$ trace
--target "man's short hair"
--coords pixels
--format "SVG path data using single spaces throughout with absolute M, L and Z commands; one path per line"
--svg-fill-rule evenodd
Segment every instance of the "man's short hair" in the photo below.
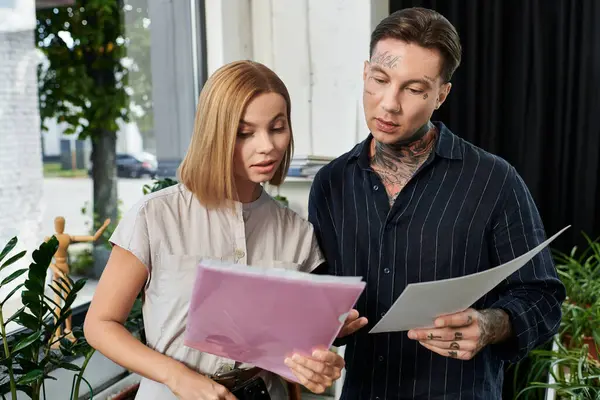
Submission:
M 380 40 L 391 38 L 415 44 L 425 48 L 438 50 L 441 54 L 442 58 L 441 75 L 444 82 L 449 82 L 454 72 L 461 62 L 461 46 L 459 36 L 454 26 L 442 15 L 436 11 L 424 8 L 414 7 L 396 11 L 381 21 L 372 33 L 370 43 L 370 56 L 373 56 L 373 51 Z

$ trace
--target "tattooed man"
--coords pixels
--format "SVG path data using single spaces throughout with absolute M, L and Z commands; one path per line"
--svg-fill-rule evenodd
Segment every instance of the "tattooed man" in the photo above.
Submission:
M 451 89 L 451 78 L 461 59 L 461 47 L 456 30 L 444 17 L 432 10 L 413 8 L 394 13 L 380 22 L 371 36 L 369 60 L 364 63 L 364 112 L 370 134 L 363 142 L 319 171 L 313 183 L 309 200 L 309 216 L 327 260 L 322 273 L 363 276 L 367 283 L 366 290 L 347 319 L 336 344 L 345 344 L 346 371 L 342 399 L 502 399 L 503 363 L 517 361 L 556 333 L 561 317 L 560 305 L 566 295 L 557 276 L 549 251 L 545 250 L 464 312 L 438 317 L 434 328 L 382 334 L 368 334 L 368 330 L 383 317 L 408 284 L 457 277 L 493 268 L 526 252 L 545 240 L 544 229 L 534 202 L 525 184 L 515 169 L 504 160 L 481 149 L 455 135 L 441 122 L 431 122 L 432 113 L 443 104 Z

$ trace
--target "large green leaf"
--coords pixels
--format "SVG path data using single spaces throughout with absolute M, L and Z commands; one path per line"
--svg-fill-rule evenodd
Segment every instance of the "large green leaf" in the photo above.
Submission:
M 55 288 L 54 286 L 50 285 L 50 289 L 63 301 L 65 301 L 66 300 L 64 295 L 62 291 Z
M 74 282 L 72 290 L 73 293 L 78 293 L 85 285 L 87 281 L 87 279 L 85 278 L 81 278 L 83 279 L 80 279 L 75 282 Z
M 66 320 L 72 314 L 72 310 L 70 309 L 63 308 L 61 311 L 60 317 L 54 322 L 52 326 L 53 330 L 54 330 L 63 324 Z
M 19 379 L 16 384 L 24 385 L 32 383 L 38 380 L 44 376 L 44 371 L 40 369 L 36 369 L 29 372 L 25 375 L 19 378 Z
M 18 321 L 21 325 L 33 331 L 36 331 L 41 328 L 40 320 L 39 320 L 35 317 L 32 315 L 25 312 L 24 312 L 19 315 Z
M 25 311 L 25 307 L 22 307 L 14 313 L 10 318 L 5 321 L 5 323 L 6 325 L 14 320 L 20 316 L 20 314 L 24 312 Z
M 65 286 L 64 282 L 56 281 L 54 281 L 54 285 L 55 283 L 61 291 L 62 290 L 63 295 L 65 293 L 67 293 L 71 291 L 70 286 L 67 285 Z M 67 299 L 63 297 L 65 300 Z
M 45 313 L 45 306 L 44 308 L 45 303 L 41 300 L 39 296 L 30 291 L 23 291 L 21 294 L 21 298 L 22 302 L 31 312 L 34 316 L 38 318 L 42 318 Z
M 33 279 L 30 275 L 25 283 L 25 285 L 26 289 L 31 291 L 37 294 L 40 294 L 44 292 L 44 282 L 39 281 L 34 277 Z
M 4 259 L 9 252 L 12 251 L 18 242 L 18 238 L 17 237 L 13 237 L 7 243 L 3 249 L 0 253 L 0 262 Z
M 62 362 L 57 365 L 58 368 L 63 368 L 68 370 L 73 371 L 79 372 L 81 369 L 81 367 L 71 363 L 66 362 Z
M 20 365 L 25 371 L 30 371 L 38 368 L 38 363 L 30 360 L 24 355 L 20 353 L 15 355 L 15 359 L 16 363 Z
M 24 286 L 24 283 L 22 283 L 13 288 L 9 293 L 0 303 L 0 307 L 2 307 L 16 292 Z
M 25 269 L 20 269 L 15 271 L 7 277 L 1 282 L 0 283 L 0 287 L 6 285 L 19 277 L 28 271 L 28 270 L 24 268 Z
M 54 300 L 47 296 L 44 296 L 47 302 L 48 302 L 58 310 L 61 308 L 61 305 L 59 304 Z M 50 308 L 52 308 L 51 306 Z
M 23 251 L 13 256 L 0 266 L 0 271 L 11 265 L 23 257 L 26 253 L 26 251 Z
M 40 339 L 42 332 L 38 331 L 31 334 L 20 341 L 16 344 L 12 350 L 13 354 L 24 349 L 31 345 Z

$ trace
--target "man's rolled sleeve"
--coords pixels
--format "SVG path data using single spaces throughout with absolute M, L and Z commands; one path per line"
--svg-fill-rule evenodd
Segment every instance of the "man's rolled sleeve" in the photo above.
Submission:
M 507 341 L 491 346 L 499 358 L 511 362 L 517 362 L 528 354 L 531 350 L 548 341 L 558 330 L 561 319 L 561 305 L 565 297 L 565 288 L 558 278 L 549 248 L 546 247 L 524 266 L 509 277 L 494 290 L 497 299 L 489 308 L 502 309 L 508 314 L 512 325 L 513 337 Z M 508 191 L 503 209 L 498 213 L 493 226 L 493 245 L 491 251 L 492 265 L 499 265 L 509 261 L 536 247 L 546 239 L 543 225 L 536 206 L 525 184 L 516 171 L 512 169 L 507 187 Z

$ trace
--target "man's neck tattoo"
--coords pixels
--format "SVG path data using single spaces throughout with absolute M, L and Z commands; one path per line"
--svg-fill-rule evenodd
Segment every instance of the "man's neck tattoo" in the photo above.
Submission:
M 431 122 L 430 121 L 409 138 L 392 144 L 383 144 L 373 139 L 371 165 L 373 169 L 380 177 L 387 191 L 390 203 L 393 204 L 397 196 L 417 170 L 426 160 L 430 154 L 436 142 L 438 135 L 438 129 Z

